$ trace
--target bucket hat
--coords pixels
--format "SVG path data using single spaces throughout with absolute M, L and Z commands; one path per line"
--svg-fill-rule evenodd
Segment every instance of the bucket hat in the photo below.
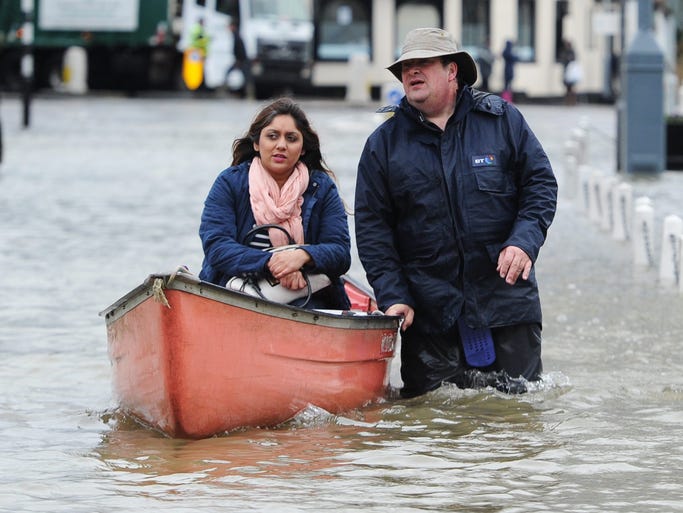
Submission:
M 457 43 L 449 32 L 438 28 L 419 28 L 410 31 L 406 36 L 399 58 L 387 68 L 400 82 L 401 78 L 402 61 L 416 59 L 425 59 L 446 56 L 451 56 L 458 66 L 458 74 L 467 84 L 471 85 L 475 83 L 477 78 L 477 71 L 475 63 L 469 53 L 458 49 Z

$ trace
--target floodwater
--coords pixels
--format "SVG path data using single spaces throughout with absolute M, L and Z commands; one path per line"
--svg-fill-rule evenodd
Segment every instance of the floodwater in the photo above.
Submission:
M 250 429 L 200 441 L 173 440 L 140 426 L 117 411 L 111 390 L 105 326 L 98 313 L 151 274 L 185 264 L 198 273 L 202 256 L 197 231 L 203 200 L 216 175 L 228 163 L 231 141 L 245 130 L 259 104 L 222 98 L 39 97 L 32 104 L 30 129 L 22 129 L 20 100 L 4 97 L 0 107 L 5 152 L 0 174 L 0 512 L 203 511 L 352 512 L 668 512 L 683 511 L 683 358 L 683 297 L 675 288 L 659 286 L 656 269 L 635 269 L 628 243 L 614 241 L 586 218 L 570 199 L 563 198 L 537 267 L 544 306 L 544 381 L 526 395 L 509 397 L 492 390 L 464 391 L 448 386 L 413 400 L 391 400 L 337 417 L 312 407 L 278 429 Z M 615 118 L 612 106 L 520 106 L 550 154 L 562 185 L 565 139 L 583 117 L 591 123 L 590 160 L 613 170 Z M 370 108 L 351 107 L 339 102 L 302 102 L 322 138 L 324 154 L 338 176 L 344 197 L 351 207 L 355 164 L 365 138 L 379 121 Z M 633 180 L 635 191 L 653 197 L 658 217 L 680 214 L 681 174 L 667 173 L 658 178 Z M 354 274 L 363 276 L 356 260 Z

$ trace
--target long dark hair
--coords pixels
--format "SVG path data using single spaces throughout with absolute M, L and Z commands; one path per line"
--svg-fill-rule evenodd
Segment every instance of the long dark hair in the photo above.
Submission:
M 296 127 L 303 134 L 303 153 L 299 159 L 311 170 L 321 170 L 334 178 L 334 174 L 327 166 L 321 154 L 319 136 L 312 128 L 302 108 L 291 99 L 283 97 L 275 100 L 266 106 L 257 114 L 247 132 L 244 136 L 235 140 L 232 145 L 233 155 L 233 166 L 253 158 L 257 153 L 254 149 L 253 144 L 258 142 L 262 130 L 271 123 L 277 115 L 289 115 L 294 119 Z

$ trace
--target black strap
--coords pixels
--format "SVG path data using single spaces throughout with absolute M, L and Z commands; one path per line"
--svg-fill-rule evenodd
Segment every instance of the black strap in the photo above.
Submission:
M 281 226 L 276 224 L 266 224 L 264 225 L 260 225 L 253 228 L 245 235 L 244 242 L 245 245 L 249 245 L 256 234 L 262 231 L 267 230 L 271 228 L 278 229 L 285 233 L 288 239 L 288 244 L 297 244 L 293 238 L 287 230 Z
M 287 230 L 281 226 L 276 224 L 264 224 L 253 228 L 244 236 L 244 244 L 249 246 L 249 244 L 257 233 L 271 228 L 278 229 L 285 233 L 288 239 L 288 243 L 293 246 L 296 242 Z M 312 289 L 308 273 L 302 268 L 300 270 L 305 281 L 308 292 L 305 301 L 299 306 L 303 308 L 308 304 L 312 296 Z M 258 276 L 248 275 L 244 277 L 245 282 L 249 281 L 262 299 L 266 299 L 262 293 L 258 281 Z

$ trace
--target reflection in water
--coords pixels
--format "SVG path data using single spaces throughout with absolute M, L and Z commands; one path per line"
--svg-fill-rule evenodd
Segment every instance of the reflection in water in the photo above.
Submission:
M 96 453 L 112 470 L 122 470 L 141 473 L 151 477 L 163 477 L 179 473 L 194 476 L 198 482 L 234 476 L 305 474 L 334 465 L 330 460 L 338 453 L 347 450 L 355 439 L 351 434 L 358 430 L 354 421 L 337 425 L 333 415 L 311 408 L 280 428 L 237 430 L 227 434 L 200 440 L 172 439 L 141 425 L 120 413 L 115 413 L 112 430 L 104 434 Z
M 448 385 L 421 398 L 377 404 L 347 416 L 334 416 L 312 406 L 278 428 L 242 430 L 203 440 L 185 440 L 171 439 L 144 427 L 119 412 L 102 414 L 102 419 L 111 426 L 94 452 L 119 481 L 154 483 L 163 487 L 163 494 L 178 487 L 209 485 L 227 486 L 233 491 L 242 490 L 249 501 L 266 500 L 253 486 L 266 480 L 269 494 L 290 492 L 291 487 L 315 488 L 316 493 L 331 494 L 348 504 L 348 495 L 354 493 L 349 481 L 363 480 L 358 489 L 415 486 L 433 488 L 449 494 L 454 482 L 462 489 L 472 488 L 479 496 L 502 485 L 481 485 L 491 479 L 500 483 L 499 471 L 512 464 L 526 472 L 520 462 L 528 461 L 529 469 L 535 466 L 532 462 L 547 452 L 557 453 L 556 442 L 544 440 L 543 431 L 548 428 L 542 420 L 544 395 L 562 394 L 568 387 L 552 384 L 543 390 L 527 394 L 524 398 L 507 396 L 491 390 L 464 391 Z M 354 499 L 359 505 L 374 502 L 365 492 Z M 387 501 L 398 501 L 402 495 L 391 494 Z M 438 471 L 444 479 L 435 481 L 433 471 Z M 415 497 L 416 506 L 430 501 Z
M 118 412 L 102 414 L 102 419 L 110 425 L 93 454 L 112 474 L 107 480 L 145 490 L 151 497 L 164 498 L 187 495 L 210 497 L 209 502 L 229 497 L 233 508 L 290 508 L 339 503 L 338 511 L 371 510 L 381 505 L 380 511 L 508 511 L 504 505 L 521 503 L 526 511 L 547 511 L 551 504 L 555 511 L 596 511 L 590 504 L 601 503 L 601 511 L 629 511 L 636 500 L 640 511 L 676 511 L 672 501 L 662 500 L 657 492 L 643 493 L 643 473 L 659 464 L 664 448 L 671 444 L 663 425 L 676 430 L 683 420 L 683 415 L 668 407 L 646 407 L 644 403 L 653 398 L 635 398 L 627 391 L 618 406 L 605 402 L 615 399 L 601 390 L 578 395 L 563 373 L 548 373 L 535 389 L 522 396 L 507 396 L 492 389 L 463 391 L 449 384 L 422 397 L 376 404 L 346 416 L 336 416 L 312 407 L 278 428 L 242 430 L 203 440 L 176 440 L 145 428 Z M 658 392 L 658 400 L 673 405 L 681 402 L 681 388 L 672 386 Z M 681 485 L 662 485 L 671 494 L 681 493 Z M 617 427 L 629 436 L 614 434 Z M 620 419 L 621 426 L 614 426 L 614 418 Z

